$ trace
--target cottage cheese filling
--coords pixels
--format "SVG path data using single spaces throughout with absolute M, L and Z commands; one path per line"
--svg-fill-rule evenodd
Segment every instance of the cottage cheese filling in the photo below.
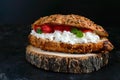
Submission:
M 54 33 L 44 33 L 40 34 L 36 33 L 33 29 L 30 34 L 37 37 L 38 38 L 48 39 L 52 41 L 62 42 L 71 44 L 82 43 L 90 43 L 88 42 L 96 43 L 101 40 L 100 39 L 100 38 L 97 34 L 90 32 L 82 33 L 85 35 L 81 38 L 75 37 L 77 36 L 72 33 L 68 31 L 62 31 L 64 32 L 58 31 L 54 31 Z

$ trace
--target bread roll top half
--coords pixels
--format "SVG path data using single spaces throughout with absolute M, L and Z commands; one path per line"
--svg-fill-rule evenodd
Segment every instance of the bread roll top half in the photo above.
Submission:
M 93 31 L 97 34 L 102 37 L 108 37 L 108 33 L 104 30 L 102 26 L 96 24 L 92 21 L 89 19 L 83 16 L 71 14 L 69 15 L 55 14 L 53 15 L 42 17 L 37 20 L 32 24 L 32 28 L 34 28 L 35 25 L 42 25 L 46 24 L 59 25 L 63 25 L 75 27 L 79 29 L 89 29 Z

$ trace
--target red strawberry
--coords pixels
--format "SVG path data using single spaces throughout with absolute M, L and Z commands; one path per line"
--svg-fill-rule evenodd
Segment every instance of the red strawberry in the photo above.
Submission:
M 64 30 L 67 31 L 71 31 L 71 26 L 64 26 Z
M 40 25 L 34 25 L 34 28 L 33 28 L 36 32 L 39 28 L 40 30 Z
M 81 29 L 81 31 L 85 33 L 88 32 L 92 32 L 92 30 L 88 29 Z
M 63 31 L 63 26 L 57 25 L 55 27 L 54 25 L 54 30 Z
M 49 33 L 53 32 L 53 30 L 50 25 L 44 24 L 46 25 L 42 25 L 41 28 L 42 32 L 45 33 Z

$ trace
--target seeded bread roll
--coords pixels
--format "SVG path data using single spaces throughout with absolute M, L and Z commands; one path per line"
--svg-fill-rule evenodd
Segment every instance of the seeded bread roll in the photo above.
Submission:
M 30 35 L 29 36 L 29 40 L 30 44 L 34 46 L 43 50 L 52 51 L 65 52 L 69 54 L 70 53 L 74 53 L 72 54 L 76 53 L 80 54 L 84 54 L 92 52 L 97 52 L 95 53 L 100 52 L 111 51 L 113 49 L 113 45 L 109 42 L 109 40 L 105 38 L 101 39 L 102 40 L 97 43 L 84 43 L 80 44 L 80 43 L 75 44 L 71 44 L 60 42 L 52 41 L 47 39 L 37 38 L 36 36 Z
M 75 14 L 67 15 L 55 14 L 53 15 L 42 17 L 34 22 L 32 25 L 33 28 L 35 24 L 36 25 L 42 25 L 47 23 L 52 24 L 63 25 L 67 25 L 79 28 L 84 28 L 89 29 L 94 31 L 100 36 L 108 37 L 106 36 L 108 36 L 108 33 L 102 28 L 103 27 L 94 23 L 94 22 L 87 18 L 79 15 L 73 15 Z
M 107 64 L 108 64 L 109 53 L 105 52 L 107 53 L 100 53 L 96 54 L 92 53 L 91 55 L 91 53 L 87 54 L 69 54 L 57 52 L 51 52 L 42 50 L 38 48 L 34 47 L 30 45 L 28 47 L 27 45 L 26 52 L 26 57 L 27 61 L 36 66 L 39 68 L 52 71 L 57 72 L 75 73 L 88 73 L 99 70 L 99 69 Z
M 101 68 L 107 64 L 108 64 L 109 53 L 114 47 L 111 42 L 107 39 L 108 35 L 108 34 L 102 27 L 102 26 L 96 24 L 92 21 L 89 19 L 82 16 L 71 14 L 69 15 L 55 14 L 53 15 L 42 17 L 34 22 L 32 25 L 32 29 L 31 32 L 28 37 L 29 39 L 29 44 L 26 49 L 26 57 L 27 61 L 41 69 L 48 70 L 56 72 L 76 73 L 88 73 L 99 70 Z M 84 31 L 86 30 L 87 32 Z

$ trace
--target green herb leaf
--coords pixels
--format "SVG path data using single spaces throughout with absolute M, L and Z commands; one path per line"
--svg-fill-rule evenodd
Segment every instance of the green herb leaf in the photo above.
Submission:
M 76 34 L 78 30 L 77 28 L 72 28 L 71 31 L 72 33 Z
M 83 32 L 82 31 L 77 29 L 78 28 L 72 28 L 71 32 L 76 35 L 76 36 L 80 38 L 83 37 Z
M 40 34 L 42 33 L 41 29 L 38 28 L 36 32 Z
M 83 32 L 79 30 L 79 32 L 78 30 L 76 36 L 80 38 L 83 37 Z

